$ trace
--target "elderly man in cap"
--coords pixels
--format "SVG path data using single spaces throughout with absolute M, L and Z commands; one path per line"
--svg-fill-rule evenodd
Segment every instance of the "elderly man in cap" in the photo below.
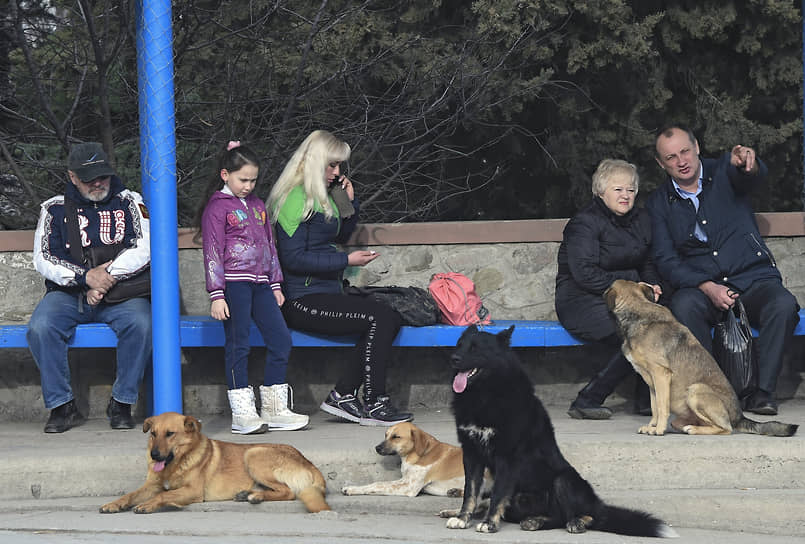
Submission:
M 147 292 L 118 302 L 111 293 L 115 286 L 143 273 L 150 265 L 150 234 L 149 217 L 141 195 L 125 188 L 109 163 L 107 155 L 99 143 L 85 143 L 73 146 L 68 159 L 68 183 L 64 194 L 53 197 L 42 204 L 34 241 L 34 267 L 45 277 L 46 293 L 31 316 L 27 340 L 34 359 L 40 371 L 44 405 L 51 413 L 43 431 L 47 433 L 61 433 L 84 422 L 86 417 L 79 412 L 71 387 L 67 344 L 78 324 L 92 322 L 106 322 L 118 336 L 116 376 L 106 413 L 113 429 L 131 429 L 134 425 L 130 406 L 136 402 L 145 369 L 151 358 L 151 310 Z

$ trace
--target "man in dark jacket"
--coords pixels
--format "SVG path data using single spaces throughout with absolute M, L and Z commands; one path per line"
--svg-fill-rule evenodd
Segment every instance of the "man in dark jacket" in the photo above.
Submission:
M 104 299 L 117 282 L 126 280 L 144 271 L 150 265 L 150 229 L 147 211 L 140 195 L 125 188 L 108 162 L 108 158 L 100 144 L 92 142 L 73 146 L 68 161 L 68 182 L 64 195 L 55 196 L 43 203 L 34 241 L 34 266 L 45 278 L 47 292 L 32 314 L 27 335 L 28 344 L 40 372 L 44 404 L 51 412 L 44 429 L 45 433 L 61 433 L 86 421 L 76 405 L 70 383 L 67 343 L 79 323 L 99 322 L 108 323 L 118 336 L 116 377 L 107 409 L 111 427 L 117 429 L 134 428 L 130 406 L 136 402 L 143 375 L 151 354 L 151 311 L 149 298 L 139 296 L 113 303 Z M 85 260 L 91 250 L 100 250 L 111 254 L 106 262 L 94 263 Z M 81 245 L 78 255 L 70 247 L 71 238 Z
M 758 388 L 746 401 L 746 409 L 755 413 L 770 415 L 777 414 L 775 390 L 785 348 L 799 319 L 797 299 L 784 287 L 772 253 L 761 238 L 749 199 L 749 192 L 763 182 L 768 169 L 756 156 L 754 149 L 738 144 L 718 159 L 699 159 L 699 144 L 691 130 L 679 125 L 670 125 L 657 132 L 655 150 L 657 163 L 669 174 L 669 179 L 651 194 L 646 206 L 652 216 L 653 234 L 652 250 L 657 269 L 675 291 L 669 306 L 679 321 L 686 325 L 707 350 L 712 351 L 711 328 L 740 296 L 751 325 L 758 329 Z

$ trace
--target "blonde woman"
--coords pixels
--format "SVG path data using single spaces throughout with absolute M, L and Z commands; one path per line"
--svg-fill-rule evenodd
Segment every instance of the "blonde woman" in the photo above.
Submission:
M 327 131 L 318 130 L 311 133 L 294 152 L 271 191 L 267 203 L 270 215 L 276 223 L 276 242 L 285 279 L 283 286 L 286 298 L 283 313 L 289 327 L 310 332 L 336 335 L 359 334 L 358 357 L 346 370 L 320 407 L 325 412 L 362 425 L 388 426 L 413 419 L 413 414 L 398 410 L 392 403 L 385 389 L 385 366 L 391 355 L 391 345 L 401 325 L 400 318 L 393 309 L 361 297 L 343 294 L 342 275 L 347 266 L 364 266 L 379 256 L 374 251 L 358 250 L 347 253 L 339 250 L 335 245 L 346 242 L 357 225 L 360 207 L 351 181 L 341 173 L 341 165 L 350 157 L 351 147 Z M 357 391 L 362 387 L 362 403 Z
M 598 166 L 592 177 L 592 202 L 576 214 L 566 225 L 558 255 L 555 302 L 557 314 L 564 327 L 580 340 L 602 344 L 609 360 L 600 372 L 581 390 L 568 411 L 570 416 L 579 419 L 608 419 L 613 412 L 602 403 L 622 380 L 634 375 L 637 382 L 637 400 L 635 409 L 640 413 L 650 412 L 648 388 L 620 352 L 621 341 L 617 334 L 615 324 L 602 297 L 603 292 L 618 278 L 648 283 L 654 288 L 656 300 L 662 293 L 659 277 L 650 257 L 651 237 L 651 220 L 644 210 L 634 208 L 639 180 L 636 166 L 623 160 L 604 159 Z

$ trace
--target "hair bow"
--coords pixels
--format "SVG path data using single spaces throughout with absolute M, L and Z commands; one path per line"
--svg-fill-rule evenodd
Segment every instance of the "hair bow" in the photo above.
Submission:
M 227 151 L 229 151 L 236 148 L 241 146 L 241 142 L 239 141 L 229 141 L 227 147 Z

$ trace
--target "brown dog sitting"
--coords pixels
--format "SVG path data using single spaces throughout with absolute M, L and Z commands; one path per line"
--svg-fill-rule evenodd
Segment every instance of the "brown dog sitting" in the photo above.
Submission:
M 142 487 L 100 508 L 100 513 L 116 513 L 133 508 L 135 513 L 151 513 L 167 507 L 180 507 L 196 502 L 229 500 L 246 501 L 255 504 L 265 501 L 293 500 L 298 497 L 311 513 L 331 509 L 325 500 L 326 484 L 320 471 L 293 446 L 278 444 L 238 444 L 210 439 L 201 433 L 201 422 L 195 418 L 168 411 L 160 415 L 147 418 L 143 425 L 143 433 L 151 432 L 148 444 L 149 459 L 147 479 Z
M 604 299 L 615 317 L 620 335 L 623 340 L 622 352 L 650 387 L 652 416 L 649 425 L 640 427 L 638 433 L 662 436 L 666 430 L 670 413 L 675 415 L 672 425 L 675 429 L 690 434 L 730 434 L 734 431 L 775 436 L 792 436 L 799 426 L 772 421 L 761 423 L 744 417 L 735 391 L 711 355 L 685 326 L 678 322 L 668 308 L 655 303 L 653 291 L 650 286 L 625 280 L 617 280 L 604 292 Z

